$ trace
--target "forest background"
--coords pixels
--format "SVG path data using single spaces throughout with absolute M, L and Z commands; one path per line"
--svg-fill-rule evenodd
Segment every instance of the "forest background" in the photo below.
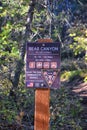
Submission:
M 0 3 L 0 130 L 14 130 L 18 129 L 25 130 L 33 130 L 34 124 L 34 93 L 35 89 L 31 90 L 32 89 L 26 89 L 25 84 L 25 53 L 26 55 L 25 47 L 27 41 L 33 42 L 37 41 L 42 38 L 51 38 L 55 42 L 61 42 L 61 88 L 58 90 L 51 90 L 50 107 L 51 118 L 50 121 L 50 130 L 86 130 L 87 122 L 87 112 L 85 111 L 87 98 L 86 99 L 87 94 L 86 90 L 87 90 L 87 48 L 87 1 L 85 0 L 26 0 L 1 0 Z M 84 107 L 83 102 L 85 105 Z

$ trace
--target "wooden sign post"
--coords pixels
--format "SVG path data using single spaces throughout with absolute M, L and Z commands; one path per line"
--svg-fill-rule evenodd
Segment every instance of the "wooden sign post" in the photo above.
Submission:
M 49 126 L 50 112 L 49 107 L 50 89 L 36 89 L 35 94 L 35 120 L 34 124 L 35 122 L 34 126 L 34 130 L 49 130 Z M 50 39 L 41 39 L 39 40 L 37 41 L 39 42 L 54 42 Z
M 49 120 L 50 116 L 49 107 L 49 101 L 50 93 L 50 89 L 37 89 L 35 93 L 35 120 L 34 124 L 35 122 L 34 126 L 34 130 L 49 130 Z
M 34 126 L 34 130 L 49 130 L 49 123 L 50 115 L 49 104 L 50 92 L 50 88 L 59 88 L 60 84 L 60 49 L 60 43 L 52 43 L 54 42 L 50 39 L 39 39 L 38 42 L 31 43 L 27 43 L 26 50 L 26 85 L 27 88 L 36 88 L 35 95 L 35 115 Z

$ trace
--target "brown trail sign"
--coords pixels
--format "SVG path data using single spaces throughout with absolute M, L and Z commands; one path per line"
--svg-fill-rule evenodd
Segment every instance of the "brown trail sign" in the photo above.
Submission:
M 59 43 L 43 42 L 45 43 L 42 42 L 38 43 L 27 43 L 27 56 L 26 73 L 26 85 L 27 87 L 42 88 L 58 88 L 60 85 L 60 78 L 59 74 L 60 75 L 59 71 L 60 67 L 60 45 Z
M 36 88 L 35 95 L 35 113 L 34 130 L 49 130 L 49 120 L 50 116 L 49 107 L 50 89 L 51 88 L 59 88 L 60 84 L 60 43 L 53 43 L 52 39 L 40 39 L 39 38 L 38 43 L 27 43 L 27 50 L 26 67 L 26 86 L 30 88 Z

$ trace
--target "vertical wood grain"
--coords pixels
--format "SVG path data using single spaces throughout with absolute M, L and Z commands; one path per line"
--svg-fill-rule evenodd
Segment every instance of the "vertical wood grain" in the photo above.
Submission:
M 34 130 L 49 130 L 49 125 L 50 113 L 49 106 L 50 98 L 49 100 L 50 96 L 50 89 L 46 88 L 48 89 L 41 88 L 43 89 L 36 89 L 35 94 L 35 113 L 34 126 Z M 52 39 L 39 39 L 38 42 L 53 42 Z
M 49 120 L 50 116 L 49 107 L 49 101 L 50 93 L 50 89 L 37 89 L 35 93 L 35 130 L 49 130 Z

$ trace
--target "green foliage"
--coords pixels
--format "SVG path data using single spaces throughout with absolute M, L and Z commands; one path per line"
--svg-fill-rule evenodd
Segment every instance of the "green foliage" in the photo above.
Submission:
M 74 41 L 71 45 L 70 43 L 70 48 L 73 49 L 75 55 L 81 54 L 81 52 L 85 51 L 85 61 L 86 59 L 87 55 L 86 57 L 87 53 L 86 55 L 87 49 L 87 32 L 86 28 L 82 25 L 80 27 L 79 25 L 76 29 L 75 27 L 71 29 L 72 30 L 70 31 L 74 33 L 70 33 L 70 35 L 73 39 Z
M 69 129 L 74 130 L 72 129 L 82 130 L 81 126 L 80 125 L 81 121 L 80 116 L 80 114 L 83 109 L 81 106 L 80 101 L 82 99 L 78 99 L 78 97 L 72 96 L 71 95 L 72 93 L 69 88 L 63 87 L 60 88 L 62 89 L 55 91 L 51 91 L 51 108 L 50 106 L 51 112 L 51 128 L 52 130 L 56 129 L 54 130 L 61 129 L 59 130 L 65 129 Z
M 17 123 L 21 123 L 20 122 L 17 117 L 18 117 L 19 114 L 22 110 L 25 114 L 22 115 L 25 116 L 24 120 L 22 116 L 21 121 L 22 124 L 22 119 L 27 122 L 26 123 L 28 122 L 28 126 L 30 121 L 31 124 L 32 123 L 34 119 L 34 91 L 30 90 L 27 90 L 25 87 L 21 86 L 17 89 L 17 90 L 12 93 L 8 92 L 11 90 L 10 89 L 10 88 L 7 88 L 8 90 L 6 90 L 6 87 L 5 88 L 3 93 L 3 89 L 4 88 L 0 89 L 0 99 L 1 97 L 0 104 L 0 126 L 1 128 L 1 123 L 3 124 L 5 121 L 5 124 L 3 128 L 3 130 L 6 124 L 11 124 L 16 123 L 17 120 Z
M 0 111 L 1 109 L 0 114 L 0 122 L 3 121 L 1 122 L 5 121 L 4 122 L 12 123 L 14 120 L 16 115 L 17 115 L 16 105 L 17 104 L 13 103 L 12 99 L 10 99 L 4 95 L 4 97 L 1 101 L 0 99 Z
M 64 71 L 61 75 L 61 80 L 68 81 L 73 81 L 73 80 L 81 78 L 84 79 L 87 74 L 87 72 L 84 70 L 74 70 L 70 71 Z
M 84 82 L 87 82 L 87 75 L 84 79 Z

